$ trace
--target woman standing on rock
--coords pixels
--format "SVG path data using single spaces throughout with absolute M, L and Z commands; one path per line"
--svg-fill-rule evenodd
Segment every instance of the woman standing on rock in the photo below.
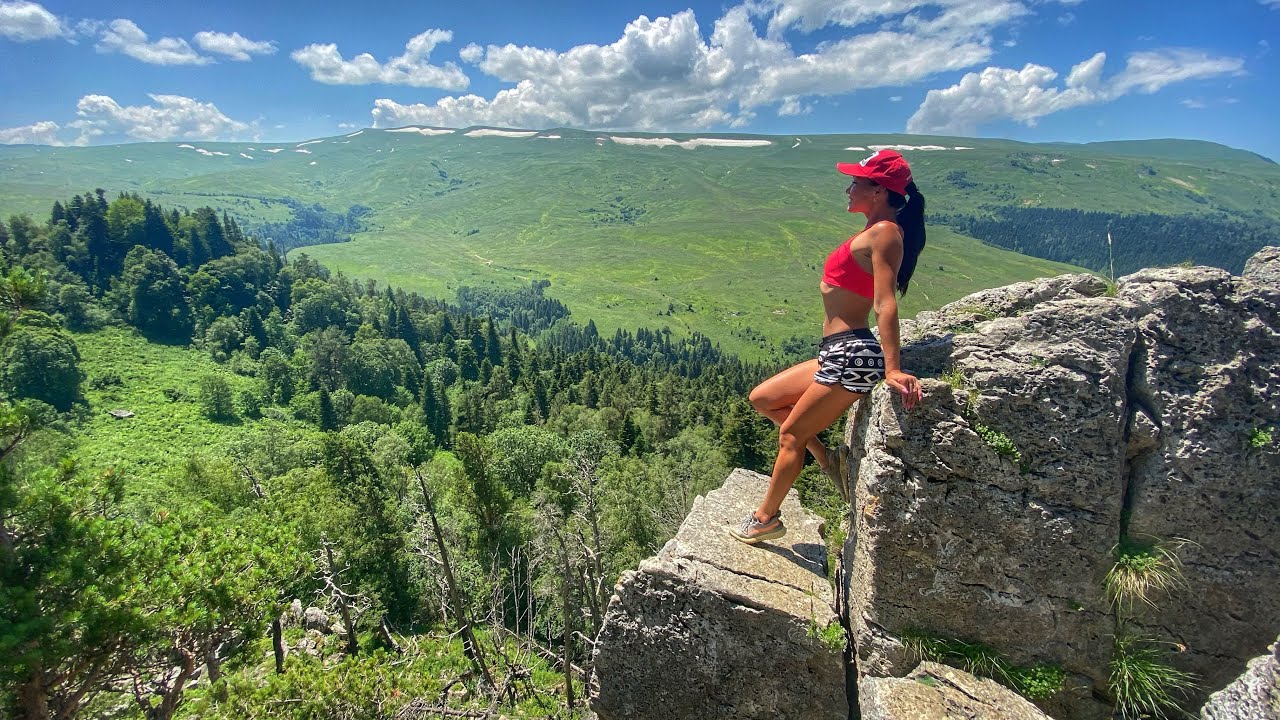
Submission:
M 893 150 L 879 150 L 859 163 L 837 163 L 837 170 L 854 178 L 847 190 L 849 212 L 866 215 L 866 228 L 835 249 L 826 260 L 820 289 L 825 311 L 824 331 L 817 358 L 786 369 L 755 387 L 749 397 L 755 409 L 779 425 L 779 450 L 767 492 L 759 507 L 728 532 L 746 544 L 779 538 L 786 533 L 779 508 L 802 468 L 806 448 L 813 453 L 847 501 L 847 480 L 844 476 L 844 451 L 826 449 L 817 437 L 882 380 L 902 395 L 905 407 L 910 410 L 922 398 L 919 380 L 901 370 L 897 292 L 905 294 L 919 255 L 925 244 L 924 199 L 912 180 L 910 167 L 902 156 Z M 874 308 L 881 342 L 869 330 L 869 314 Z

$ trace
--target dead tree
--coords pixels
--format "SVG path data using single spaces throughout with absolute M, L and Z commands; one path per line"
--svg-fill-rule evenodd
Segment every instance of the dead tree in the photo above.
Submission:
M 281 614 L 277 613 L 274 617 L 271 624 L 271 633 L 276 672 L 278 674 L 285 674 L 285 669 L 284 663 L 285 657 L 285 650 L 283 640 Z
M 460 592 L 454 575 L 435 510 L 432 496 L 420 471 L 415 469 L 415 475 L 422 493 L 425 507 L 429 517 L 433 536 L 438 550 L 448 590 L 451 613 L 463 637 L 464 651 L 476 672 L 490 688 L 497 689 L 485 661 L 481 647 L 477 641 L 463 605 Z
M 328 595 L 333 603 L 338 607 L 347 637 L 347 653 L 352 656 L 358 655 L 358 641 L 356 633 L 356 626 L 359 618 L 368 608 L 363 594 L 346 592 L 339 584 L 339 571 L 335 570 L 335 564 L 331 543 L 326 539 L 322 539 L 324 555 L 321 571 L 321 580 Z

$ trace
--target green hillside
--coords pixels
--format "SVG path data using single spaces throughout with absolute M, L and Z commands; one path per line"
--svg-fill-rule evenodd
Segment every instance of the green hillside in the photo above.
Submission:
M 212 206 L 227 210 L 250 228 L 291 218 L 285 197 L 340 213 L 357 204 L 371 208 L 353 242 L 310 247 L 304 250 L 332 269 L 450 299 L 460 284 L 517 288 L 534 280 L 550 280 L 549 296 L 564 301 L 581 323 L 593 318 L 602 331 L 643 326 L 702 332 L 732 351 L 759 358 L 791 337 L 816 337 L 821 313 L 815 290 L 821 261 L 832 246 L 860 228 L 844 210 L 844 178 L 833 170 L 835 161 L 861 159 L 873 145 L 903 145 L 934 217 L 989 217 L 998 212 L 1048 208 L 1079 209 L 1108 213 L 1247 220 L 1269 232 L 1280 223 L 1280 167 L 1258 156 L 1206 143 L 1175 141 L 1042 145 L 964 138 L 870 135 L 714 137 L 769 142 L 750 147 L 624 145 L 610 137 L 692 140 L 698 135 L 609 134 L 560 129 L 522 138 L 373 130 L 297 144 L 165 143 L 83 148 L 0 147 L 0 213 L 46 213 L 50 202 L 87 190 L 88 181 L 110 192 L 137 191 L 170 207 Z M 930 242 L 903 307 L 907 315 L 948 302 L 978 289 L 1078 269 L 985 245 L 935 222 L 930 227 Z M 1029 253 L 1105 267 L 1105 237 L 1073 237 L 1066 228 L 1069 251 L 1060 250 L 1063 242 L 988 240 Z M 1168 264 L 1189 258 L 1180 245 L 1166 254 Z M 1163 239 L 1136 237 L 1126 242 L 1157 243 Z

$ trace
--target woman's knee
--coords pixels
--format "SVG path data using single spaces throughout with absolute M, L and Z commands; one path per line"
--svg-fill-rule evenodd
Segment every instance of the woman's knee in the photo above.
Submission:
M 779 446 L 780 450 L 800 451 L 804 449 L 812 436 L 804 436 L 784 429 L 779 431 Z
M 763 413 L 776 409 L 774 405 L 778 399 L 764 389 L 764 384 L 754 387 L 749 395 L 749 400 L 754 409 L 758 412 Z

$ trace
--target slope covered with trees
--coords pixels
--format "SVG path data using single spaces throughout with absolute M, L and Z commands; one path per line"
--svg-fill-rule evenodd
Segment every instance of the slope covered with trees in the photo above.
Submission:
M 331 273 L 301 253 L 286 263 L 272 245 L 262 248 L 229 217 L 206 208 L 173 212 L 129 193 L 109 200 L 101 189 L 54 205 L 46 221 L 18 215 L 0 224 L 0 699 L 13 717 L 421 717 L 444 708 L 466 714 L 504 706 L 519 714 L 548 716 L 578 707 L 594 637 L 616 576 L 669 538 L 697 494 L 720 482 L 731 466 L 762 467 L 773 437 L 745 401 L 746 390 L 769 371 L 725 356 L 703 336 L 676 338 L 668 331 L 598 333 L 595 324 L 577 325 L 535 285 L 520 293 L 462 292 L 463 307 Z M 199 413 L 206 428 L 227 428 L 228 451 L 196 454 L 179 444 L 146 443 L 143 423 L 176 423 L 181 411 Z M 124 358 L 83 358 L 80 347 L 128 349 L 117 342 L 133 331 L 135 346 L 163 342 L 173 365 L 157 373 L 164 387 L 135 385 Z M 305 633 L 288 609 L 294 600 L 325 609 L 336 634 Z M 99 422 L 121 399 L 159 394 L 165 399 L 146 406 L 155 417 Z M 808 471 L 800 484 L 813 502 L 828 502 L 833 493 Z

